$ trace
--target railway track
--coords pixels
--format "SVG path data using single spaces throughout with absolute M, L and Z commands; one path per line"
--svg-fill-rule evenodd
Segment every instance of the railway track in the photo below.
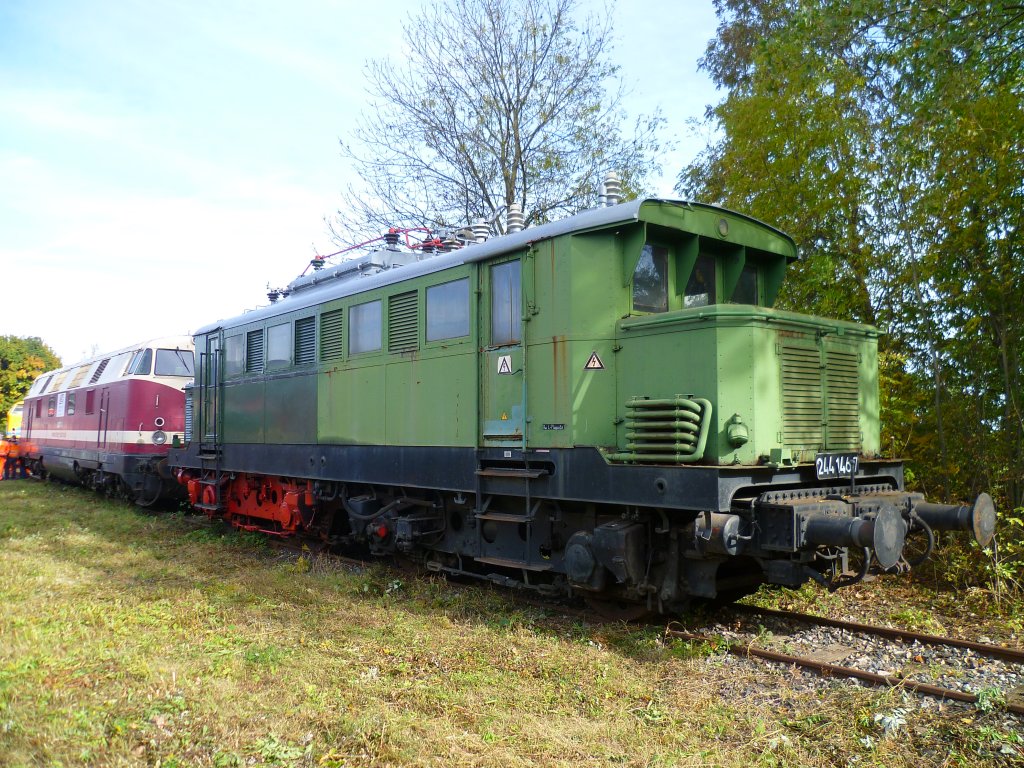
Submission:
M 981 699 L 978 692 L 940 685 L 920 678 L 950 676 L 941 656 L 948 648 L 964 652 L 964 660 L 955 667 L 960 671 L 985 667 L 979 660 L 989 660 L 1000 665 L 1004 678 L 1017 682 L 1009 691 L 1001 689 L 1004 710 L 1013 714 L 1024 714 L 1024 650 L 997 645 L 790 612 L 736 605 L 729 609 L 739 616 L 774 620 L 775 632 L 765 632 L 764 625 L 732 632 L 736 639 L 727 638 L 726 650 L 731 654 L 810 670 L 825 676 L 852 678 L 873 685 L 900 688 L 922 695 L 978 705 Z M 901 673 L 874 671 L 851 664 L 835 663 L 855 657 L 867 658 L 863 650 L 863 640 L 872 638 L 884 640 L 905 650 L 917 669 Z M 665 628 L 665 636 L 695 642 L 722 643 L 722 633 L 690 632 L 678 622 L 670 622 Z M 824 627 L 839 633 L 809 642 L 799 639 L 799 625 Z M 802 646 L 809 649 L 805 654 L 776 650 L 768 646 L 776 644 Z M 781 629 L 783 633 L 781 642 L 776 633 Z

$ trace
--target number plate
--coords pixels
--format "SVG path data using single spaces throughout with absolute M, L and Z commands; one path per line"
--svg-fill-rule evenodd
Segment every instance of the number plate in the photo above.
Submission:
M 817 479 L 849 478 L 856 474 L 859 460 L 859 455 L 852 453 L 833 453 L 829 454 L 818 454 L 815 460 Z

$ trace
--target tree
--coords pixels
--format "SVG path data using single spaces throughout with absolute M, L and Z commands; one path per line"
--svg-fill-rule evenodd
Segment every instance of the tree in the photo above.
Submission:
M 14 403 L 22 400 L 35 379 L 43 372 L 61 367 L 61 361 L 52 350 L 37 337 L 0 336 L 0 415 L 4 418 Z
M 962 0 L 715 0 L 722 22 L 701 64 L 728 93 L 708 114 L 722 137 L 680 175 L 679 190 L 744 210 L 790 231 L 802 245 L 803 259 L 781 300 L 790 305 L 879 324 L 887 333 L 882 343 L 885 428 L 891 445 L 906 447 L 922 478 L 938 493 L 965 496 L 987 487 L 1015 506 L 1024 505 L 1024 388 L 1024 241 L 1020 236 L 1024 205 L 1024 3 Z
M 351 163 L 362 184 L 349 186 L 332 229 L 343 243 L 355 235 L 378 234 L 389 226 L 463 226 L 483 217 L 497 233 L 504 229 L 499 217 L 513 202 L 521 206 L 528 225 L 548 221 L 593 205 L 596 184 L 608 169 L 617 171 L 627 192 L 637 190 L 654 166 L 660 116 L 637 120 L 633 136 L 622 138 L 621 90 L 607 91 L 619 69 L 607 60 L 612 47 L 610 21 L 576 20 L 578 0 L 437 0 L 403 25 L 406 62 L 398 66 L 387 60 L 372 61 L 365 72 L 375 107 L 360 122 L 351 144 L 342 143 L 342 153 Z

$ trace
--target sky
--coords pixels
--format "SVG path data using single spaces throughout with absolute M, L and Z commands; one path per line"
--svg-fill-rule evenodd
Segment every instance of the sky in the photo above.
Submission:
M 266 304 L 266 286 L 285 286 L 305 269 L 314 254 L 337 251 L 324 220 L 335 212 L 352 174 L 339 154 L 338 141 L 351 139 L 355 118 L 369 103 L 363 72 L 369 59 L 403 58 L 402 25 L 426 0 L 0 0 L 0 282 L 6 293 L 0 335 L 39 336 L 66 364 L 155 337 L 181 334 Z M 621 0 L 612 8 L 616 42 L 612 56 L 630 93 L 625 106 L 631 117 L 660 109 L 668 122 L 662 138 L 675 140 L 676 150 L 662 158 L 663 177 L 651 180 L 656 194 L 670 197 L 678 171 L 703 148 L 704 138 L 692 125 L 720 95 L 696 64 L 717 26 L 711 0 Z M 581 0 L 587 9 L 600 13 L 604 0 Z

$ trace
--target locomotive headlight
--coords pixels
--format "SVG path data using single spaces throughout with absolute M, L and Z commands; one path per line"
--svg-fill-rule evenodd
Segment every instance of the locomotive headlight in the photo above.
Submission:
M 158 430 L 153 433 L 152 438 L 152 442 L 157 445 L 161 445 L 165 444 L 167 440 L 167 436 L 165 432 L 161 430 Z
M 727 437 L 731 445 L 737 448 L 745 444 L 749 441 L 749 431 L 747 427 L 743 422 L 742 417 L 737 413 L 732 416 L 729 421 L 727 427 Z

